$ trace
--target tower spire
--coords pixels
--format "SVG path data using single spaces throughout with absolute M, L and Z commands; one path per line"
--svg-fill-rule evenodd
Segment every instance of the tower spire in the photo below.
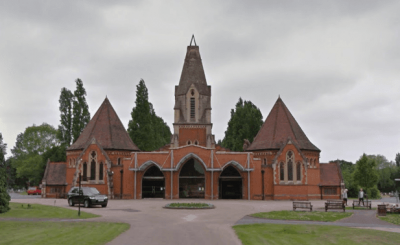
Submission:
M 192 46 L 192 45 L 193 40 L 196 47 L 197 45 L 195 39 L 194 34 L 192 34 L 192 39 L 191 37 L 190 45 L 188 46 Z

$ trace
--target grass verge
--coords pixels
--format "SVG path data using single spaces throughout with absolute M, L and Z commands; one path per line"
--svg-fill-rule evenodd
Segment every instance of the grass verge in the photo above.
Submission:
M 250 225 L 237 225 L 233 227 L 243 245 L 272 244 L 304 244 L 311 245 L 315 244 L 319 245 L 330 244 L 393 244 L 397 244 L 400 239 L 400 234 L 398 233 L 353 228 L 321 225 L 292 225 L 270 224 L 252 224 Z
M 271 212 L 264 212 L 252 214 L 251 216 L 259 218 L 271 219 L 288 220 L 312 221 L 318 221 L 331 222 L 339 220 L 348 217 L 352 215 L 352 213 L 336 212 L 323 212 L 315 211 L 311 212 L 301 211 L 273 211 Z
M 387 213 L 386 216 L 377 216 L 378 218 L 382 220 L 393 224 L 400 225 L 400 214 L 395 214 Z
M 1 243 L 6 244 L 28 244 L 32 245 L 37 244 L 64 244 L 68 245 L 76 243 L 79 244 L 104 244 L 110 241 L 123 232 L 129 229 L 129 224 L 119 223 L 82 222 L 32 222 L 10 221 L 0 221 L 0 231 Z
M 11 208 L 8 212 L 0 214 L 0 218 L 52 218 L 75 219 L 85 219 L 89 218 L 100 217 L 99 215 L 83 212 L 81 210 L 81 214 L 82 215 L 78 216 L 78 210 L 72 210 L 60 207 L 42 205 L 38 204 L 29 204 L 15 203 L 9 202 Z
M 366 207 L 360 206 L 356 206 L 355 205 L 354 210 L 375 210 L 378 208 L 374 207 L 373 207 L 370 209 Z M 350 206 L 346 206 L 346 210 L 353 210 L 353 207 L 349 205 Z

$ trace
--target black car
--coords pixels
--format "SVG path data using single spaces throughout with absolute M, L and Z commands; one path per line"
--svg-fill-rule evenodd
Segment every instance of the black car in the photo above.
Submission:
M 100 194 L 100 193 L 96 188 L 92 187 L 81 187 L 81 195 L 79 195 L 79 187 L 73 187 L 68 193 L 68 202 L 69 206 L 73 206 L 76 204 L 84 204 L 84 207 L 88 208 L 89 207 L 93 205 L 101 205 L 102 207 L 106 207 L 108 203 L 108 197 L 105 195 Z

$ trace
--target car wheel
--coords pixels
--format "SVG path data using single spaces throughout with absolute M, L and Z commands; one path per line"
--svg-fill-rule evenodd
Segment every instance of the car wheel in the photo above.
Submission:
M 90 207 L 89 202 L 88 200 L 85 200 L 84 205 L 85 208 L 89 208 Z
M 107 204 L 103 204 L 102 206 L 103 208 L 107 207 Z
M 73 200 L 71 199 L 68 200 L 69 206 L 74 206 Z

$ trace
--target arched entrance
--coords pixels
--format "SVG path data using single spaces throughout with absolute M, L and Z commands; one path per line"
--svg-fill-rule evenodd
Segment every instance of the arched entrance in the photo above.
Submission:
M 190 159 L 185 163 L 180 172 L 179 179 L 179 198 L 205 198 L 205 173 L 204 169 L 202 165 L 198 160 L 194 159 Z
M 142 180 L 142 198 L 164 198 L 165 196 L 165 179 L 163 174 L 158 167 L 154 166 L 151 166 L 145 173 Z
M 242 178 L 239 172 L 232 166 L 227 166 L 220 175 L 219 180 L 219 198 L 222 199 L 242 199 Z

